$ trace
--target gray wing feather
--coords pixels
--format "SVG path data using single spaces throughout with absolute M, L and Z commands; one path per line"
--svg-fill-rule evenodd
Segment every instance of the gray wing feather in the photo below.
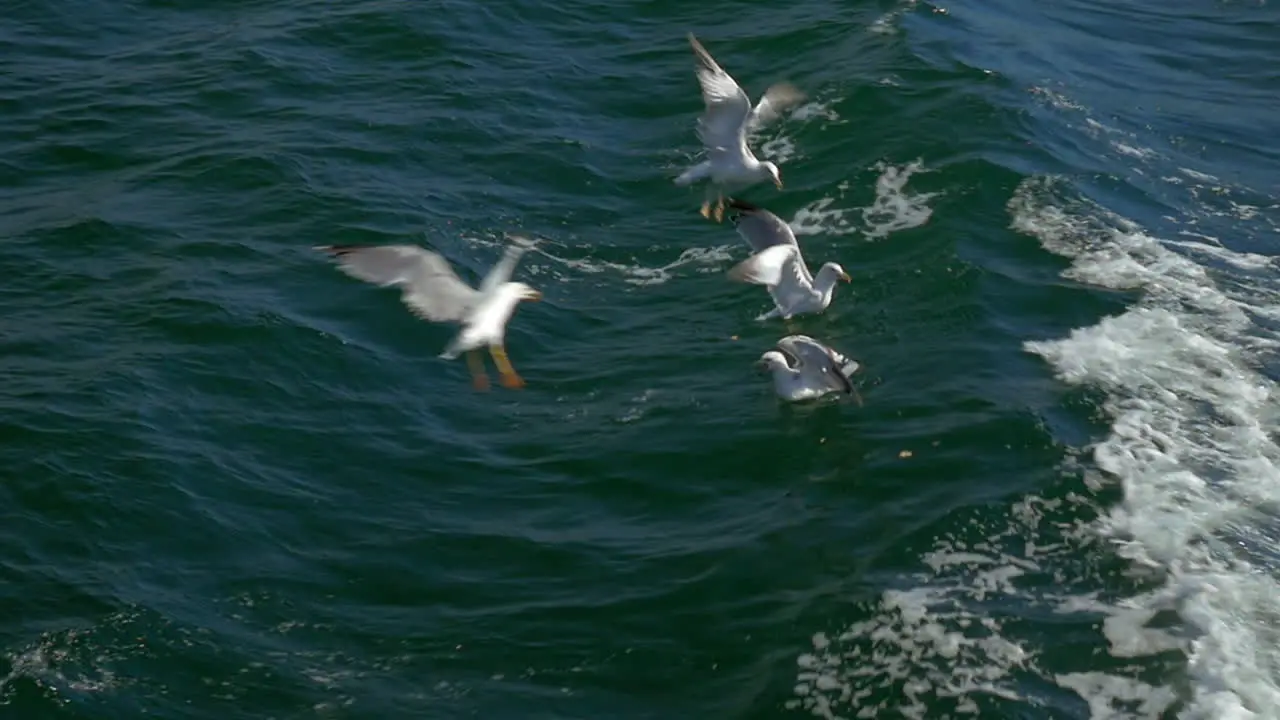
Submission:
M 480 294 L 460 279 L 445 259 L 437 253 L 413 245 L 345 246 L 318 246 L 319 250 L 326 252 L 338 260 L 338 268 L 353 278 L 381 286 L 400 286 L 402 290 L 402 301 L 417 315 L 427 320 L 438 322 L 461 322 L 474 306 Z
M 780 117 L 785 110 L 802 102 L 806 99 L 806 94 L 790 83 L 782 82 L 769 87 L 756 105 L 746 125 L 749 131 L 757 130 Z
M 779 348 L 797 359 L 801 372 L 820 375 L 825 383 L 834 390 L 849 393 L 853 392 L 850 376 L 855 373 L 860 366 L 856 361 L 851 360 L 839 352 L 808 336 L 802 335 L 793 335 L 782 338 L 777 344 Z
M 712 156 L 730 153 L 746 153 L 746 127 L 753 110 L 749 97 L 730 75 L 721 68 L 693 34 L 689 33 L 688 38 L 697 62 L 696 74 L 704 100 L 705 110 L 698 122 L 697 131 L 700 138 Z
M 493 267 L 482 281 L 479 290 L 480 295 L 486 295 L 497 287 L 509 281 L 518 262 L 525 252 L 533 247 L 534 242 L 526 237 L 519 235 L 509 235 L 510 244 L 506 248 L 502 257 Z
M 787 244 L 799 246 L 794 233 L 788 224 L 772 212 L 735 198 L 730 198 L 727 205 L 738 211 L 729 218 L 740 235 L 752 248 L 754 252 L 758 253 L 770 247 Z
M 782 245 L 768 248 L 742 261 L 729 270 L 727 274 L 731 280 L 773 287 L 779 285 L 787 276 L 800 277 L 799 251 L 796 246 Z

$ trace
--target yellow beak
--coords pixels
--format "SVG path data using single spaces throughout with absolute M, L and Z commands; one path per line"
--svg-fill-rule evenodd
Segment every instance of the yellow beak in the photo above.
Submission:
M 535 301 L 539 301 L 543 298 L 543 294 L 539 291 L 535 290 L 530 293 L 530 294 L 525 296 L 525 300 Z
M 840 272 L 840 279 L 847 283 L 851 282 L 851 279 L 847 272 Z
M 780 178 L 774 178 L 774 182 L 775 186 L 779 189 L 783 189 L 783 184 Z

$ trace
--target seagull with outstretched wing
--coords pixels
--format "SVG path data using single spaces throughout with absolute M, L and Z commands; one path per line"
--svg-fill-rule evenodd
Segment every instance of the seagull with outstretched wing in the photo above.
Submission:
M 757 367 L 771 373 L 776 394 L 782 399 L 793 402 L 818 398 L 833 393 L 857 396 L 850 377 L 859 369 L 860 365 L 832 348 L 806 335 L 789 335 L 780 339 L 775 348 L 764 353 L 757 362 Z
M 715 221 L 720 222 L 723 216 L 725 190 L 735 191 L 770 178 L 778 188 L 783 188 L 779 169 L 774 162 L 758 160 L 747 145 L 747 134 L 780 116 L 783 110 L 802 101 L 806 95 L 789 83 L 778 83 L 769 87 L 755 106 L 741 86 L 721 68 L 691 32 L 688 37 L 697 64 L 696 75 L 706 107 L 697 124 L 698 135 L 708 154 L 704 161 L 686 170 L 675 179 L 676 185 L 685 186 L 703 180 L 710 180 L 701 210 L 703 217 L 712 216 L 711 199 L 712 186 L 718 187 L 717 202 L 714 211 Z
M 775 303 L 775 308 L 756 319 L 766 320 L 776 317 L 786 320 L 794 315 L 821 312 L 831 303 L 836 281 L 850 282 L 850 277 L 838 262 L 825 262 L 815 276 L 810 274 L 793 231 L 786 222 L 773 213 L 740 200 L 731 198 L 728 205 L 739 212 L 731 216 L 731 222 L 739 234 L 752 248 L 754 254 L 727 271 L 729 278 L 736 281 L 764 285 Z
M 477 288 L 473 288 L 460 279 L 447 261 L 439 253 L 414 245 L 329 245 L 316 247 L 337 259 L 339 269 L 357 279 L 380 286 L 400 286 L 402 302 L 418 317 L 432 322 L 457 324 L 461 328 L 439 357 L 452 360 L 465 351 L 475 387 L 484 391 L 490 385 L 478 349 L 486 345 L 498 368 L 502 385 L 509 388 L 522 388 L 525 383 L 512 367 L 505 351 L 506 326 L 520 300 L 536 301 L 542 298 L 541 292 L 522 282 L 511 282 L 510 278 L 519 259 L 534 244 L 525 237 L 511 235 L 511 243 Z

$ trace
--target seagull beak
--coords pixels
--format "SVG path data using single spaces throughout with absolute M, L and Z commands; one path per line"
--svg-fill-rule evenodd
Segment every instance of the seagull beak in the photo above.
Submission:
M 529 294 L 525 296 L 525 299 L 532 301 L 542 301 L 543 295 L 540 291 L 534 290 Z
M 839 277 L 842 281 L 846 283 L 850 283 L 851 279 L 847 272 L 841 272 Z
M 783 189 L 783 183 L 780 177 L 774 177 L 774 184 L 779 190 Z

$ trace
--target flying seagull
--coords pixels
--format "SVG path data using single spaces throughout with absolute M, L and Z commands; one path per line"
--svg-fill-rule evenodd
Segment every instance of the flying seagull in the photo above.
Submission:
M 763 353 L 757 363 L 757 368 L 771 371 L 775 392 L 784 400 L 793 402 L 813 399 L 832 393 L 857 396 L 850 377 L 860 368 L 858 363 L 820 342 L 806 335 L 789 335 L 778 340 L 776 348 Z
M 438 357 L 452 360 L 465 351 L 474 386 L 478 390 L 488 390 L 489 379 L 478 349 L 487 345 L 499 372 L 502 385 L 509 388 L 522 388 L 525 383 L 512 367 L 505 351 L 506 325 L 521 300 L 539 301 L 542 293 L 523 282 L 509 281 L 518 260 L 534 244 L 524 237 L 510 236 L 512 242 L 476 289 L 463 282 L 440 254 L 415 245 L 390 245 L 372 246 L 350 245 L 316 246 L 317 250 L 325 252 L 338 260 L 340 270 L 357 279 L 381 286 L 401 286 L 401 299 L 415 315 L 427 321 L 458 324 L 461 329 Z
M 696 74 L 706 108 L 698 120 L 697 133 L 707 152 L 707 159 L 685 171 L 674 180 L 677 186 L 686 186 L 698 181 L 708 179 L 719 188 L 714 212 L 716 222 L 722 221 L 725 189 L 735 191 L 769 178 L 780 190 L 783 185 L 777 165 L 770 161 L 759 161 L 747 146 L 747 133 L 778 117 L 785 108 L 803 101 L 806 95 L 789 83 L 777 83 L 768 88 L 754 107 L 746 93 L 731 76 L 723 70 L 695 37 L 691 32 L 688 37 L 697 62 Z M 708 186 L 700 212 L 705 217 L 711 217 L 711 185 Z
M 727 271 L 729 278 L 736 281 L 765 285 L 776 307 L 756 320 L 766 320 L 781 316 L 785 321 L 793 315 L 822 312 L 831 302 L 836 281 L 850 282 L 850 277 L 838 262 L 825 262 L 814 277 L 807 268 L 794 233 L 787 223 L 771 212 L 732 197 L 728 204 L 738 212 L 729 218 L 739 234 L 752 247 L 753 255 Z

